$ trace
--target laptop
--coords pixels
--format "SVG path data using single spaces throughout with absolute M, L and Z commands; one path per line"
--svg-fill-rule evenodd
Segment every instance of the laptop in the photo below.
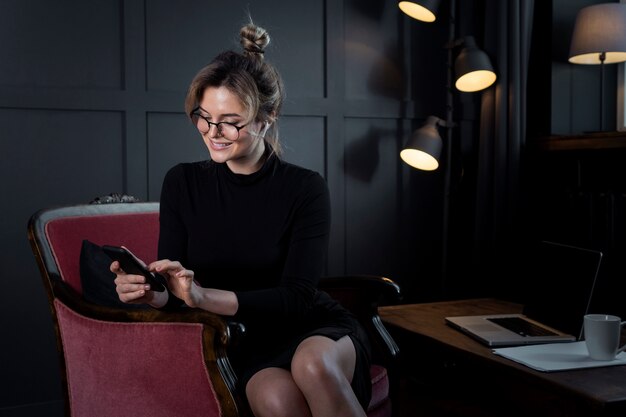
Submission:
M 495 347 L 528 345 L 532 344 L 566 342 L 582 340 L 583 318 L 588 311 L 603 254 L 598 251 L 552 242 L 544 241 L 539 244 L 538 253 L 534 260 L 522 263 L 530 267 L 525 273 L 522 283 L 525 289 L 523 314 L 500 314 L 450 317 L 444 318 L 447 324 L 473 337 L 484 344 Z

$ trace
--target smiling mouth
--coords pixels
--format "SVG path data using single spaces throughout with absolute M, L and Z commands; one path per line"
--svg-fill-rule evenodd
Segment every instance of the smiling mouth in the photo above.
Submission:
M 232 145 L 232 142 L 225 142 L 223 143 L 219 142 L 211 141 L 211 143 L 215 148 L 220 149 L 224 149 Z

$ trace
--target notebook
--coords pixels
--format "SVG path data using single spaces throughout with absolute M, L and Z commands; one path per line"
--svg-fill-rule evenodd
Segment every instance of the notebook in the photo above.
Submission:
M 588 311 L 603 254 L 602 252 L 553 242 L 540 242 L 537 255 L 531 260 L 521 263 L 530 267 L 526 271 L 522 282 L 525 286 L 524 306 L 522 314 L 504 314 L 446 317 L 445 321 L 449 325 L 475 338 L 488 346 L 515 346 L 545 343 L 567 342 L 582 340 L 583 318 Z

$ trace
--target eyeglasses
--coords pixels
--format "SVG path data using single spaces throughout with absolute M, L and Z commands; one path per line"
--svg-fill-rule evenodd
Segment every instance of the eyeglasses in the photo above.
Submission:
M 236 124 L 229 122 L 221 122 L 215 123 L 208 120 L 209 119 L 198 112 L 199 107 L 193 110 L 190 116 L 192 121 L 198 130 L 203 134 L 207 134 L 210 130 L 211 126 L 216 126 L 219 135 L 230 141 L 236 141 L 239 137 L 239 131 L 247 125 L 237 126 Z

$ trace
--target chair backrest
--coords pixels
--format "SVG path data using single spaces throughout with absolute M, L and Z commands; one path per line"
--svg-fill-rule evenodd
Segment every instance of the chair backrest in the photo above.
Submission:
M 83 239 L 87 239 L 98 245 L 122 245 L 128 247 L 140 258 L 148 263 L 156 260 L 159 229 L 158 214 L 159 204 L 155 202 L 145 203 L 118 203 L 70 206 L 41 210 L 33 215 L 29 223 L 29 237 L 34 244 L 33 249 L 40 252 L 38 258 L 44 263 L 39 265 L 42 273 L 48 276 L 48 280 L 62 280 L 78 293 L 82 293 L 79 264 L 81 248 Z

